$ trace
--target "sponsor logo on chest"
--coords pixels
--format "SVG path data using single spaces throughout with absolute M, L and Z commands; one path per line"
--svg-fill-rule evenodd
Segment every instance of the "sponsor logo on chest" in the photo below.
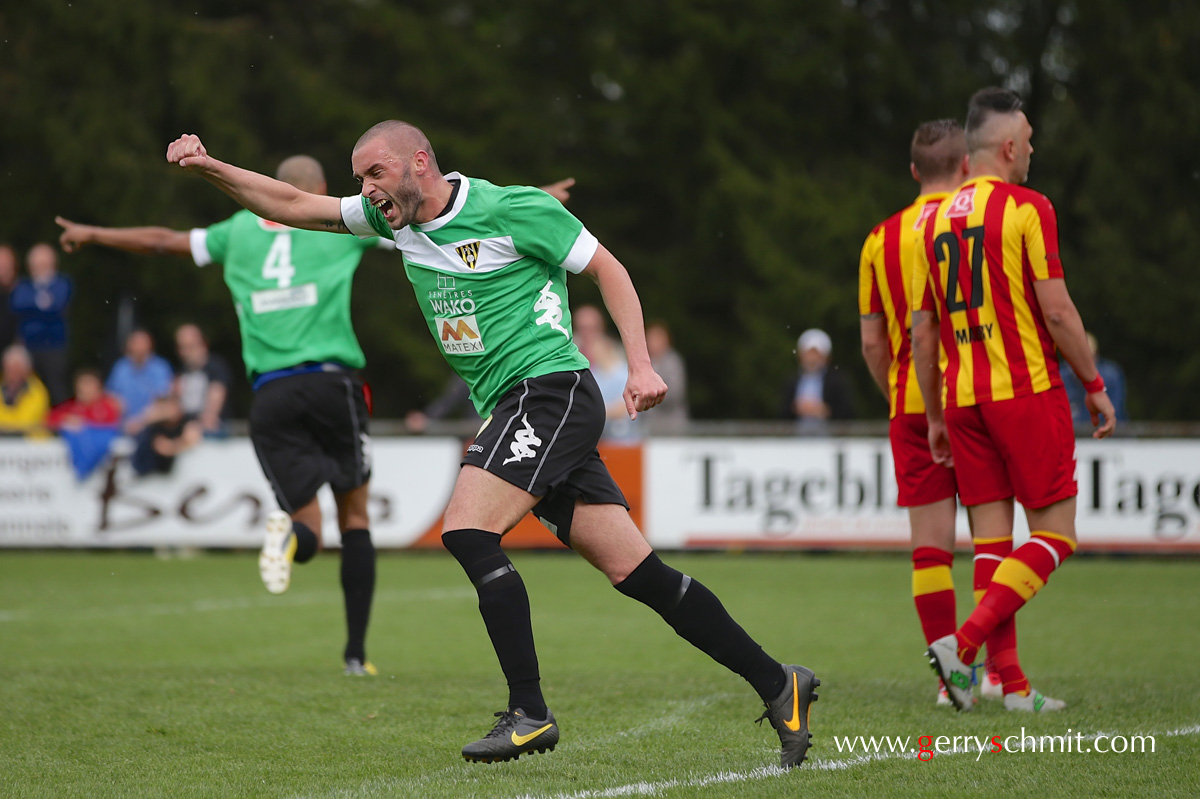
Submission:
M 444 351 L 448 355 L 475 355 L 485 352 L 485 348 L 475 314 L 451 317 L 435 317 L 436 331 Z
M 438 289 L 427 292 L 427 297 L 433 312 L 435 335 L 441 343 L 444 353 L 448 355 L 475 355 L 486 351 L 475 312 L 477 307 L 472 290 L 457 290 L 453 276 L 438 276 Z
M 972 185 L 961 189 L 953 198 L 944 215 L 945 218 L 956 218 L 969 216 L 975 211 L 974 202 L 976 190 L 976 186 Z

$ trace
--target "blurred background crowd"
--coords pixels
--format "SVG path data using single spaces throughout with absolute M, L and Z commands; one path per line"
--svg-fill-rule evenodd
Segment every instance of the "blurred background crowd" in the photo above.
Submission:
M 922 120 L 962 116 L 967 98 L 980 86 L 1001 84 L 1020 91 L 1037 133 L 1030 184 L 1055 201 L 1067 282 L 1101 349 L 1101 369 L 1123 419 L 1193 422 L 1200 383 L 1200 282 L 1192 278 L 1191 256 L 1200 249 L 1200 162 L 1194 134 L 1200 127 L 1200 5 L 1168 1 L 989 0 L 982 2 L 748 0 L 737 4 L 649 4 L 627 0 L 587 7 L 539 2 L 315 0 L 300 15 L 291 3 L 206 0 L 181 8 L 139 0 L 94 7 L 33 0 L 0 10 L 0 89 L 8 119 L 0 131 L 0 190 L 11 200 L 0 229 L 0 338 L 5 358 L 0 430 L 19 434 L 101 427 L 137 443 L 145 470 L 160 468 L 182 448 L 236 428 L 249 405 L 233 306 L 218 274 L 96 248 L 66 258 L 54 244 L 56 214 L 99 225 L 159 224 L 181 229 L 212 224 L 237 210 L 227 197 L 164 163 L 165 144 L 192 130 L 230 161 L 262 171 L 295 152 L 310 152 L 325 164 L 332 194 L 354 194 L 347 153 L 361 131 L 382 118 L 406 118 L 429 132 L 443 166 L 504 184 L 578 178 L 569 206 L 629 267 L 646 309 L 650 351 L 672 390 L 667 405 L 631 424 L 618 406 L 625 359 L 589 281 L 571 283 L 576 335 L 611 403 L 609 438 L 620 441 L 683 431 L 690 420 L 779 420 L 787 431 L 820 433 L 846 419 L 884 419 L 887 411 L 859 357 L 856 281 L 859 249 L 871 226 L 913 198 L 906 153 L 912 129 Z M 400 420 L 410 433 L 472 412 L 428 337 L 394 254 L 371 252 L 357 275 L 352 307 L 379 418 Z M 88 69 L 48 53 L 87 53 Z

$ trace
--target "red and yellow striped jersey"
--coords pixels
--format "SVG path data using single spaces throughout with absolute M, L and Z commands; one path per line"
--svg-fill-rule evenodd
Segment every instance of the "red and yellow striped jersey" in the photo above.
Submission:
M 876 226 L 865 241 L 860 258 L 859 283 L 859 314 L 884 313 L 886 320 L 892 362 L 888 372 L 890 419 L 899 414 L 924 413 L 925 407 L 915 376 L 911 358 L 911 288 L 913 284 L 913 265 L 919 241 L 919 233 L 927 216 L 933 212 L 947 192 L 922 194 L 913 203 Z
M 1064 277 L 1058 251 L 1057 219 L 1053 206 L 1044 195 L 989 175 L 968 180 L 926 220 L 915 264 L 913 283 L 915 309 L 934 311 L 939 317 L 943 370 L 943 406 L 961 407 L 1040 393 L 1062 385 L 1053 340 L 1049 334 L 1034 289 L 1035 281 Z

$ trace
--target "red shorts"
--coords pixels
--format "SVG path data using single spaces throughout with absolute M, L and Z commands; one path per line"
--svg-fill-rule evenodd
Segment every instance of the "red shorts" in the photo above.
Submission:
M 954 497 L 956 492 L 955 470 L 935 463 L 932 458 L 928 437 L 928 424 L 924 413 L 916 414 L 899 414 L 892 419 L 889 426 L 889 433 L 898 488 L 898 505 L 902 507 L 915 507 L 929 504 Z
M 1074 430 L 1065 389 L 1055 388 L 1038 394 L 961 408 L 948 408 L 945 413 L 952 455 L 955 463 L 960 497 L 964 505 L 971 506 L 1015 497 L 1024 507 L 1038 509 L 1077 495 Z

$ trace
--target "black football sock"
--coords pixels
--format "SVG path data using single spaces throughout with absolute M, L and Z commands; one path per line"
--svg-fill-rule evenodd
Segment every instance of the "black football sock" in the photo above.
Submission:
M 663 564 L 655 553 L 651 553 L 625 580 L 615 586 L 618 591 L 647 605 L 660 614 L 680 636 L 724 666 L 746 679 L 765 702 L 771 702 L 783 691 L 785 676 L 780 663 L 769 657 L 755 641 L 730 616 L 716 596 L 699 582 Z
M 305 563 L 312 559 L 318 551 L 319 543 L 316 535 L 307 525 L 292 519 L 292 529 L 297 541 L 297 547 L 293 560 L 297 563 Z
M 376 577 L 376 551 L 368 530 L 362 528 L 343 531 L 340 574 L 341 584 L 344 596 L 347 628 L 347 642 L 344 654 L 345 661 L 354 658 L 365 663 L 365 637 L 370 616 Z
M 509 709 L 521 708 L 531 719 L 546 718 L 547 709 L 540 687 L 540 677 L 531 624 L 529 599 L 523 581 L 502 549 L 499 534 L 473 529 L 464 529 L 445 532 L 441 538 L 447 549 L 458 561 L 477 589 L 479 608 L 509 687 Z

